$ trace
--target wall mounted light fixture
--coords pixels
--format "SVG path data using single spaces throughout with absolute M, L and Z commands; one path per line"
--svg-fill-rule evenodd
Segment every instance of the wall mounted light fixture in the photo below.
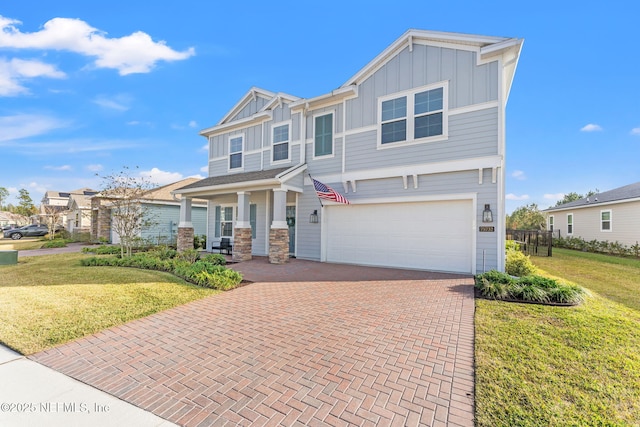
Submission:
M 318 215 L 317 210 L 314 210 L 310 215 L 309 223 L 318 223 Z
M 490 208 L 490 204 L 485 204 L 483 213 L 482 220 L 485 223 L 489 223 L 493 222 L 493 218 L 491 209 Z

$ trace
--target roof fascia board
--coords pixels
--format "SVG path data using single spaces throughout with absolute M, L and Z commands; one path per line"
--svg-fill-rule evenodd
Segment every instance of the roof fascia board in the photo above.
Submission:
M 247 92 L 217 124 L 218 125 L 224 124 L 232 117 L 240 111 L 245 106 L 247 102 L 254 99 L 256 96 L 260 96 L 264 98 L 269 99 L 273 98 L 276 94 L 272 92 L 259 88 L 254 86 Z
M 636 198 L 623 199 L 605 202 L 596 202 L 577 206 L 550 208 L 542 211 L 545 212 L 550 213 L 580 209 L 598 207 L 607 206 L 616 204 L 636 202 L 640 202 L 640 197 L 634 197 Z
M 333 105 L 341 102 L 346 99 L 358 96 L 358 87 L 354 85 L 346 87 L 341 87 L 332 91 L 329 93 L 312 98 L 299 100 L 290 104 L 290 109 L 293 111 L 304 109 L 315 109 L 330 105 Z
M 189 196 L 196 197 L 198 196 L 203 197 L 222 194 L 226 194 L 231 192 L 244 191 L 256 191 L 277 188 L 282 184 L 278 179 L 265 179 L 263 180 L 236 182 L 234 183 L 192 188 L 192 189 L 177 190 L 172 193 L 176 194 L 180 194 L 187 197 Z
M 264 121 L 270 120 L 272 117 L 271 111 L 265 111 L 254 114 L 253 116 L 231 122 L 204 129 L 198 133 L 199 135 L 207 137 L 226 132 L 229 132 L 235 129 L 249 126 L 261 123 Z

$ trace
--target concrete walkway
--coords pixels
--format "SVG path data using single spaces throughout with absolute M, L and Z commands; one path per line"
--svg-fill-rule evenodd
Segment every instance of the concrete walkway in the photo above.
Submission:
M 151 427 L 170 427 L 174 424 L 146 411 L 26 358 L 0 344 L 0 426 L 9 427 L 49 426 L 54 427 L 81 426 L 104 427 L 134 426 Z
M 271 282 L 259 282 L 146 317 L 34 355 L 29 358 L 182 426 L 247 425 L 348 425 L 473 426 L 473 316 L 474 310 L 473 281 L 470 277 L 403 270 L 392 270 L 292 261 L 277 272 L 271 271 Z M 258 261 L 238 265 L 252 281 L 265 276 L 259 269 L 269 269 Z M 78 399 L 91 405 L 104 401 L 80 395 Z M 297 276 L 289 273 L 298 270 L 306 280 L 293 281 Z M 342 279 L 321 272 L 343 275 Z M 420 276 L 399 278 L 403 274 Z

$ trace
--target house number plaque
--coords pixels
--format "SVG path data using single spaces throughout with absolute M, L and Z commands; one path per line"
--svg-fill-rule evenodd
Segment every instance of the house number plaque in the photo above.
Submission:
M 480 226 L 479 229 L 480 232 L 495 232 L 495 227 L 493 226 Z

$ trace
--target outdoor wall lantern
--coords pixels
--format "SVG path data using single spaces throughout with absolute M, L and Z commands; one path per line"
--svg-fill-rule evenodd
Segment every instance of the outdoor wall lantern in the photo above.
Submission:
M 482 220 L 485 223 L 489 223 L 493 222 L 493 218 L 491 209 L 490 208 L 490 204 L 485 204 L 483 213 Z
M 310 215 L 309 223 L 318 223 L 318 215 L 317 210 L 314 210 Z

